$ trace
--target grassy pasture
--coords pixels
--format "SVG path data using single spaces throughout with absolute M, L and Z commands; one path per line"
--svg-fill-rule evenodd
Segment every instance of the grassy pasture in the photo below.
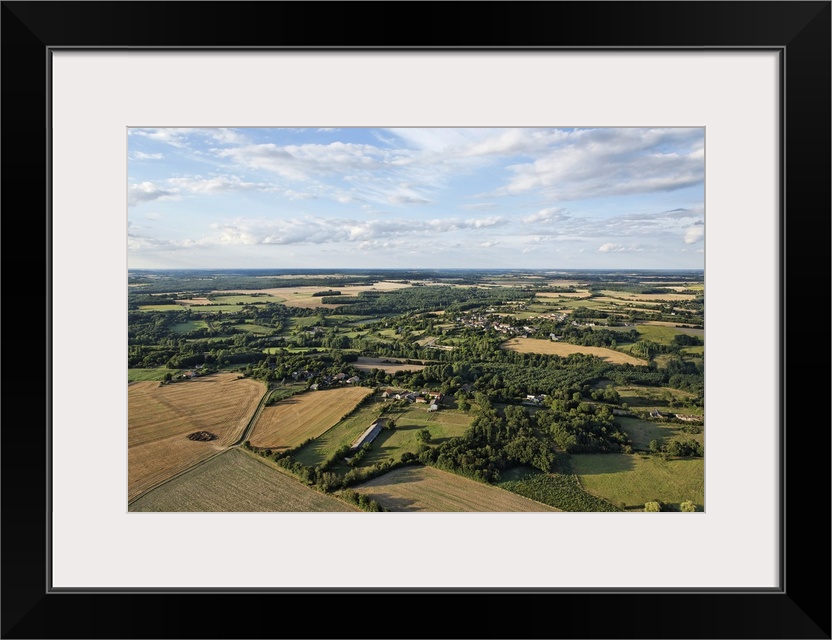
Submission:
M 130 368 L 127 370 L 128 382 L 153 381 L 163 381 L 166 374 L 170 373 L 174 376 L 180 373 L 181 370 L 170 369 L 166 367 L 158 367 L 156 368 Z
M 316 439 L 299 450 L 293 457 L 306 466 L 317 466 L 332 455 L 341 445 L 348 445 L 380 416 L 384 404 L 380 397 L 374 398 L 358 408 L 354 414 L 339 422 Z
M 185 334 L 195 330 L 200 329 L 208 328 L 207 322 L 200 320 L 195 320 L 182 323 L 177 323 L 171 327 L 174 332 L 181 334 Z
M 645 502 L 658 500 L 676 507 L 685 500 L 692 500 L 701 511 L 704 504 L 704 459 L 700 458 L 665 460 L 660 456 L 617 454 L 580 454 L 572 456 L 571 463 L 586 490 L 628 510 L 642 510 Z
M 420 430 L 427 428 L 432 435 L 432 443 L 437 444 L 451 437 L 461 436 L 471 424 L 474 416 L 453 411 L 443 410 L 428 413 L 427 404 L 418 404 L 389 412 L 384 416 L 395 420 L 396 426 L 390 430 L 383 430 L 372 444 L 372 448 L 361 461 L 361 466 L 371 466 L 377 463 L 387 461 L 391 458 L 398 461 L 405 452 L 417 453 L 420 445 L 417 435 Z
M 269 327 L 261 325 L 250 323 L 243 323 L 235 325 L 234 324 L 234 328 L 251 333 L 257 335 L 267 335 L 272 333 L 276 330 L 272 327 Z
M 628 331 L 635 328 L 643 339 L 650 340 L 659 344 L 669 345 L 673 343 L 674 336 L 683 332 L 673 327 L 663 326 L 651 324 L 638 324 L 634 327 L 625 327 L 624 329 Z
M 692 393 L 667 387 L 652 387 L 636 385 L 630 386 L 615 386 L 622 403 L 627 403 L 631 409 L 638 411 L 649 411 L 653 409 L 699 415 L 703 415 L 703 407 L 670 408 L 671 399 L 683 404 L 696 396 Z
M 673 440 L 686 439 L 692 439 L 704 444 L 704 433 L 690 434 L 683 432 L 680 424 L 667 422 L 643 420 L 631 417 L 617 417 L 616 421 L 620 423 L 623 429 L 630 437 L 632 441 L 632 447 L 637 450 L 648 451 L 650 440 L 657 440 L 661 445 Z
M 238 379 L 236 374 L 229 373 L 206 376 L 162 386 L 155 382 L 138 382 L 128 385 L 128 492 L 129 498 L 230 446 L 240 437 L 266 389 L 263 383 L 250 379 Z M 217 436 L 216 440 L 205 442 L 189 440 L 186 436 L 194 432 L 205 430 Z
M 276 450 L 291 448 L 310 438 L 318 437 L 334 425 L 372 391 L 365 387 L 344 387 L 336 389 L 324 390 L 296 395 L 264 408 L 255 425 L 249 440 L 253 446 L 270 448 Z
M 433 467 L 407 466 L 392 471 L 355 487 L 356 492 L 361 493 L 375 500 L 386 509 L 392 511 L 423 512 L 549 512 L 557 509 L 494 486 L 474 481 Z
M 235 313 L 243 311 L 243 305 L 229 304 L 218 304 L 212 303 L 212 306 L 197 306 L 191 307 L 192 313 L 203 314 L 214 314 L 220 311 L 225 314 L 230 313 Z
M 575 353 L 582 353 L 597 356 L 613 364 L 622 364 L 645 365 L 645 361 L 617 351 L 605 348 L 584 346 L 546 340 L 530 338 L 513 338 L 500 345 L 503 349 L 525 353 L 534 353 L 566 357 Z
M 147 312 L 162 311 L 179 311 L 183 310 L 184 306 L 177 304 L 153 304 L 151 305 L 139 305 L 139 310 Z
M 338 499 L 309 488 L 278 470 L 276 465 L 236 448 L 224 453 L 194 468 L 143 496 L 130 506 L 129 510 L 139 512 L 333 512 L 356 511 L 357 509 Z

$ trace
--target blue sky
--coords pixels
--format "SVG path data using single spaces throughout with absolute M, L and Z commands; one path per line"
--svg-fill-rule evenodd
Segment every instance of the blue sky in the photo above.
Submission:
M 224 128 L 166 129 L 133 128 L 128 131 L 128 262 L 130 268 L 387 268 L 704 269 L 704 128 L 601 128 L 597 129 L 471 128 L 328 128 L 292 129 Z

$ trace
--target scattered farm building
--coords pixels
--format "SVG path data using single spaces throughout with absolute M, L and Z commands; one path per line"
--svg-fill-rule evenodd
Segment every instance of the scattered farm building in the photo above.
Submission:
M 371 443 L 378 435 L 384 426 L 383 421 L 380 419 L 371 424 L 351 445 L 351 450 L 356 450 L 360 448 L 365 444 Z

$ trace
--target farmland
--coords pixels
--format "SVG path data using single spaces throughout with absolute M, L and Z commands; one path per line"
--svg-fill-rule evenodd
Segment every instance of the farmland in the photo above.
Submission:
M 685 439 L 690 438 L 704 444 L 704 433 L 685 434 L 682 430 L 683 425 L 669 422 L 644 420 L 631 417 L 621 417 L 617 419 L 627 434 L 631 437 L 633 450 L 647 451 L 651 441 L 656 440 L 661 444 L 674 439 Z
M 388 511 L 429 512 L 525 512 L 556 511 L 556 509 L 501 489 L 465 478 L 435 468 L 419 466 L 398 469 L 356 487 L 356 492 L 362 493 L 375 500 Z
M 704 298 L 689 293 L 703 278 L 695 273 L 661 273 L 662 294 L 653 274 L 576 272 L 558 278 L 542 272 L 467 271 L 302 272 L 206 271 L 137 273 L 128 294 L 128 497 L 141 510 L 329 510 L 326 505 L 283 496 L 292 487 L 308 500 L 334 498 L 338 507 L 426 511 L 609 511 L 642 509 L 647 486 L 662 488 L 653 496 L 673 508 L 683 499 L 697 500 L 695 485 L 704 474 Z M 385 419 L 372 440 L 353 450 L 349 446 L 379 418 Z
M 701 511 L 704 504 L 704 459 L 664 459 L 658 456 L 615 454 L 602 455 L 587 454 L 573 456 L 572 461 L 573 468 L 587 491 L 627 510 L 641 510 L 646 502 L 656 500 L 675 506 L 686 500 L 692 500 Z
M 593 355 L 613 364 L 627 364 L 642 365 L 646 363 L 642 360 L 610 349 L 600 347 L 582 346 L 559 342 L 529 338 L 513 338 L 502 344 L 501 348 L 522 353 L 533 353 L 565 357 L 577 353 Z
M 240 437 L 265 391 L 265 385 L 255 380 L 238 380 L 234 374 L 219 374 L 161 386 L 155 382 L 135 382 L 128 385 L 128 494 L 131 499 L 141 492 L 230 446 Z M 215 440 L 207 441 L 188 440 L 188 434 L 205 431 L 217 436 Z
M 130 511 L 195 512 L 330 512 L 353 511 L 357 509 L 332 496 L 326 495 L 305 486 L 280 471 L 276 466 L 238 449 L 231 449 L 192 469 L 142 496 L 130 506 Z
M 338 423 L 312 442 L 301 448 L 294 457 L 303 464 L 315 467 L 329 457 L 342 445 L 349 444 L 380 416 L 385 403 L 378 399 L 374 398 L 361 406 L 351 415 Z
M 391 459 L 398 460 L 404 452 L 418 453 L 420 443 L 418 432 L 423 429 L 429 429 L 432 443 L 440 443 L 452 437 L 461 436 L 473 421 L 473 416 L 449 411 L 428 412 L 425 405 L 416 405 L 399 411 L 395 410 L 389 411 L 385 416 L 395 420 L 395 429 L 381 431 L 370 452 L 361 462 L 363 467 L 383 462 Z
M 275 405 L 264 408 L 257 421 L 250 439 L 252 446 L 269 448 L 275 450 L 294 447 L 309 439 L 318 437 L 339 421 L 342 417 L 354 409 L 357 404 L 372 392 L 364 387 L 344 387 L 342 388 L 304 393 L 281 401 Z

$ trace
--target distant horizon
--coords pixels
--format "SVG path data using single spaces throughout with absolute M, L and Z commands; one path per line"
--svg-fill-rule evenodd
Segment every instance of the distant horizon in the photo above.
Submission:
M 554 261 L 569 269 L 692 269 L 704 267 L 704 127 L 495 128 L 204 128 L 132 128 L 128 128 L 127 236 L 128 264 L 136 269 L 193 269 L 209 262 L 219 268 L 267 268 L 276 261 L 296 269 L 313 263 L 318 268 L 348 268 L 411 269 L 441 262 L 443 269 L 468 268 L 471 263 L 512 266 L 479 268 L 546 269 Z
M 600 269 L 596 268 L 550 268 L 546 267 L 534 268 L 498 267 L 403 267 L 396 268 L 376 267 L 335 267 L 313 268 L 278 267 L 192 267 L 177 267 L 173 268 L 128 268 L 128 271 L 193 271 L 216 272 L 272 271 L 289 272 L 315 272 L 328 273 L 333 271 L 338 272 L 447 272 L 491 271 L 496 272 L 550 272 L 554 273 L 593 272 L 603 273 L 630 272 L 636 273 L 651 272 L 667 273 L 674 272 L 704 272 L 704 268 L 629 268 L 625 267 Z

